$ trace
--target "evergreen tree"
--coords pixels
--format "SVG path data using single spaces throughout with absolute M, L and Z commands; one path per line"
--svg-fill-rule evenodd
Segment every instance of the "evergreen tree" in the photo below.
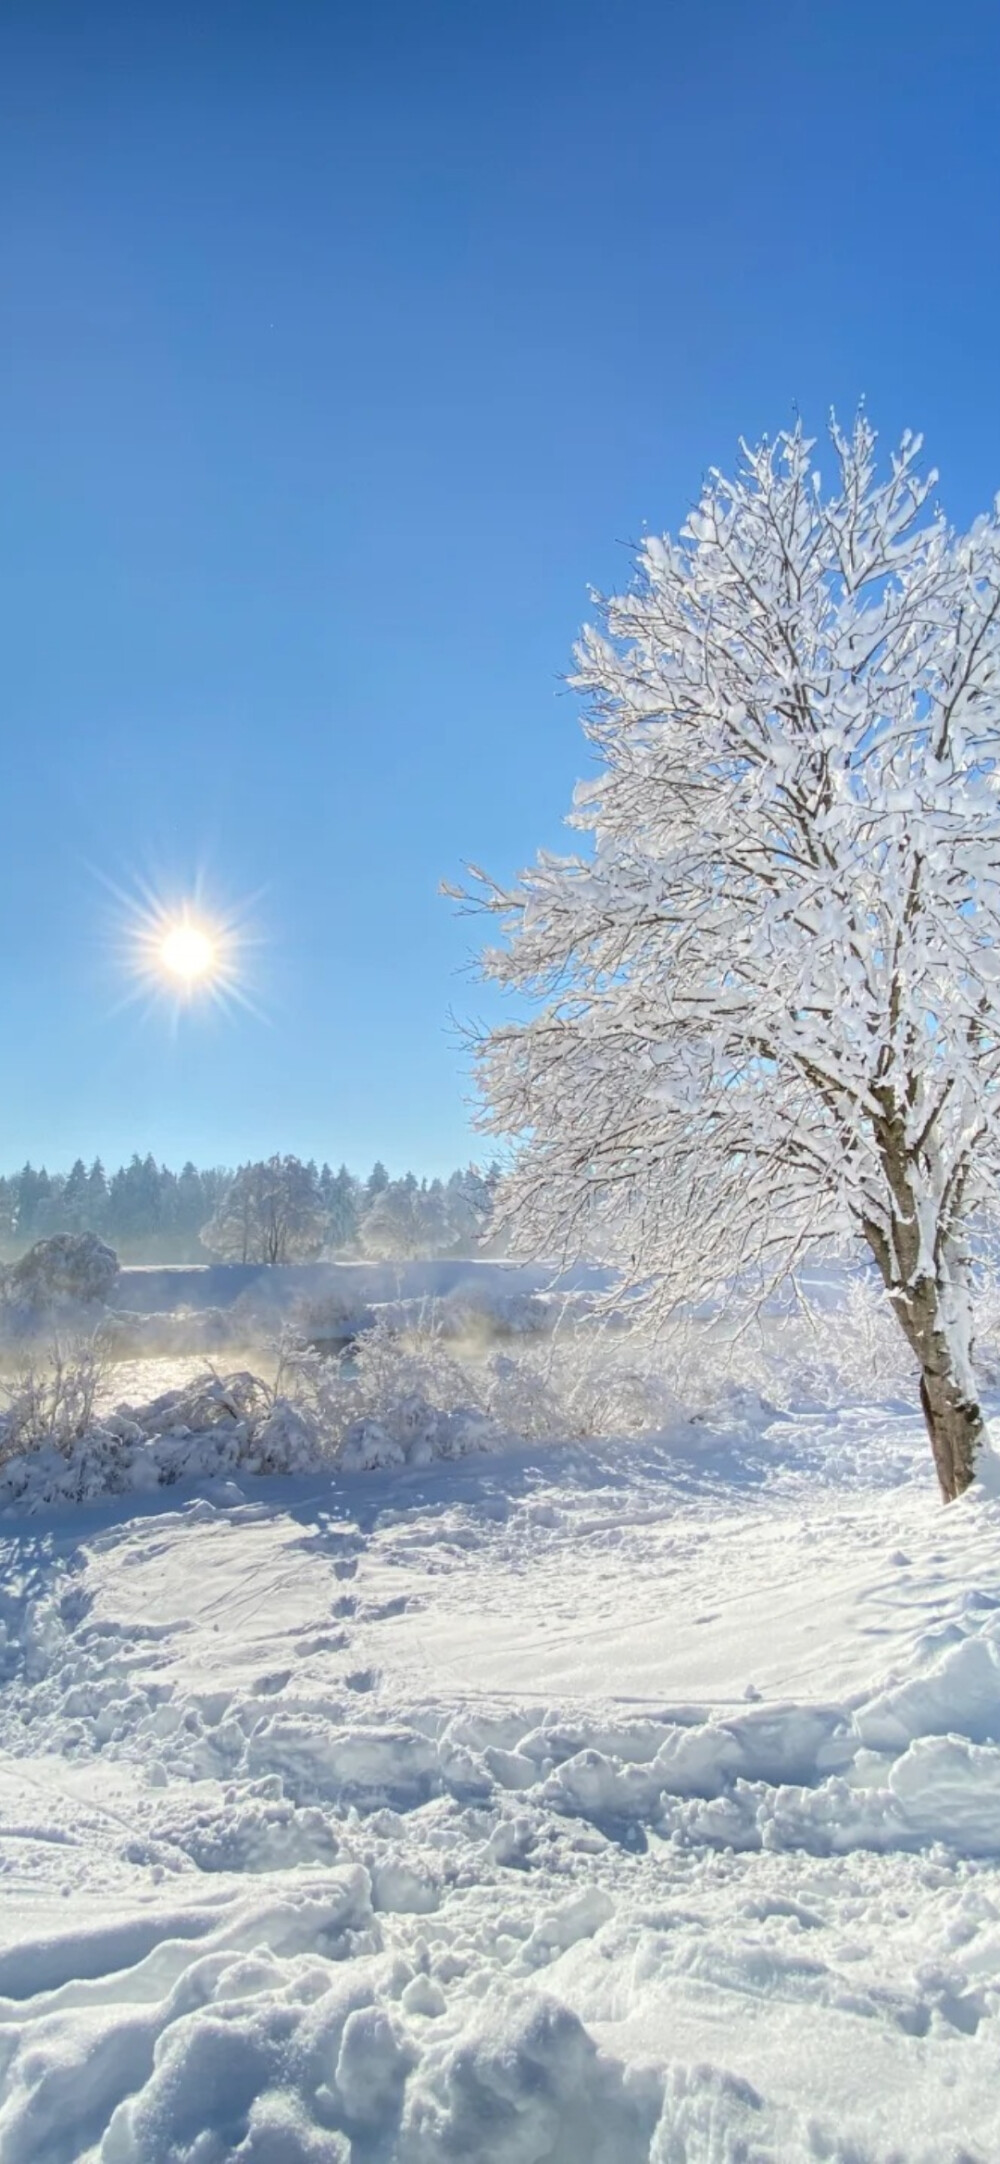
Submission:
M 88 1228 L 89 1187 L 87 1171 L 82 1159 L 77 1157 L 63 1186 L 60 1202 L 60 1229 L 77 1233 Z
M 96 1232 L 102 1232 L 106 1221 L 108 1208 L 108 1184 L 103 1164 L 100 1157 L 96 1157 L 90 1167 L 87 1184 L 87 1228 Z
M 27 1162 L 18 1177 L 18 1191 L 16 1228 L 19 1241 L 28 1244 L 39 1236 L 39 1223 L 44 1224 L 44 1207 L 51 1195 L 52 1182 L 44 1167 L 37 1171 Z
M 19 1172 L 0 1178 L 0 1248 L 13 1256 L 53 1233 L 93 1231 L 111 1243 L 126 1260 L 183 1262 L 202 1259 L 209 1222 L 227 1216 L 226 1252 L 235 1258 L 260 1259 L 273 1248 L 297 1259 L 322 1252 L 335 1256 L 356 1253 L 363 1242 L 368 1252 L 410 1256 L 473 1251 L 480 1242 L 492 1208 L 491 1178 L 470 1167 L 447 1180 L 419 1181 L 411 1170 L 393 1182 L 380 1161 L 363 1183 L 341 1162 L 338 1171 L 289 1158 L 271 1159 L 265 1167 L 243 1167 L 237 1178 L 223 1167 L 199 1168 L 189 1158 L 178 1173 L 138 1153 L 108 1176 L 99 1156 L 87 1167 L 79 1156 L 65 1177 L 27 1164 Z M 261 1231 L 262 1173 L 274 1166 L 298 1168 L 289 1178 L 299 1182 L 290 1233 Z M 250 1206 L 245 1236 L 232 1230 L 241 1192 L 236 1183 L 252 1173 L 258 1178 L 258 1202 Z
M 333 1253 L 356 1248 L 358 1239 L 362 1190 L 359 1183 L 343 1163 L 336 1174 L 330 1173 L 329 1167 L 324 1167 L 324 1174 L 330 1174 L 328 1179 L 321 1178 L 320 1186 L 327 1226 L 327 1245 Z

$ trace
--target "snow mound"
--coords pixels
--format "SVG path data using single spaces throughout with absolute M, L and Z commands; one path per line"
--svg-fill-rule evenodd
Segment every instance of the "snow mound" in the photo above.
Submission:
M 462 1977 L 422 1946 L 412 1960 L 384 1948 L 365 1870 L 341 1868 L 276 1900 L 243 1901 L 212 1926 L 210 1910 L 160 1915 L 158 1935 L 137 1919 L 111 1933 L 71 1934 L 6 1956 L 3 2022 L 12 2068 L 0 2119 L 4 2158 L 16 2164 L 64 2153 L 69 2113 L 82 2141 L 99 2136 L 101 2164 L 229 2164 L 317 2164 L 380 2157 L 398 2164 L 437 2164 L 446 2156 L 493 2164 L 652 2164 L 773 2154 L 743 2147 L 743 2128 L 760 2138 L 775 2121 L 751 2086 L 713 2070 L 630 2066 L 599 2044 L 571 2008 L 529 1983 L 467 1995 Z M 38 1972 L 93 1980 L 30 1990 Z M 17 2049 L 23 2033 L 35 2039 L 32 2054 Z

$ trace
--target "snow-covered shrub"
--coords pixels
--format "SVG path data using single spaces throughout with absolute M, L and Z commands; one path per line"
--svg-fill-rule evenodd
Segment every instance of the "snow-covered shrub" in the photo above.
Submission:
M 304 1296 L 293 1304 L 290 1319 L 291 1328 L 306 1342 L 344 1342 L 372 1323 L 371 1309 L 357 1296 L 351 1297 L 334 1289 L 315 1296 Z
M 658 1432 L 674 1425 L 714 1396 L 683 1356 L 683 1335 L 639 1331 L 618 1336 L 594 1323 L 555 1342 L 549 1359 L 536 1357 L 556 1409 L 559 1432 L 576 1436 L 631 1435 Z
M 456 1459 L 501 1448 L 508 1439 L 484 1413 L 469 1405 L 443 1410 L 417 1396 L 393 1404 L 382 1418 L 363 1416 L 351 1422 L 345 1431 L 338 1460 L 347 1472 L 406 1465 L 418 1466 L 445 1459 Z
M 209 1371 L 182 1388 L 170 1390 L 146 1405 L 120 1405 L 114 1413 L 98 1413 L 93 1403 L 62 1406 L 52 1396 L 27 1399 L 18 1427 L 0 1425 L 0 1507 L 13 1503 L 29 1509 L 61 1501 L 83 1501 L 105 1494 L 153 1490 L 186 1479 L 222 1478 L 236 1474 L 289 1474 L 319 1470 L 330 1458 L 329 1440 L 307 1409 L 276 1393 L 269 1383 L 245 1370 L 221 1376 Z
M 551 1354 L 545 1361 L 519 1347 L 518 1351 L 498 1350 L 491 1353 L 484 1364 L 481 1386 L 485 1407 L 497 1424 L 512 1435 L 525 1440 L 546 1440 L 566 1431 L 558 1378 L 553 1374 L 554 1360 Z
M 847 1277 L 821 1301 L 789 1294 L 788 1300 L 735 1331 L 720 1320 L 702 1328 L 702 1357 L 728 1386 L 757 1393 L 775 1407 L 813 1405 L 825 1409 L 850 1401 L 900 1399 L 917 1404 L 917 1373 L 883 1291 L 870 1273 Z
M 354 1414 L 356 1401 L 349 1370 L 342 1359 L 322 1353 L 291 1324 L 285 1324 L 275 1339 L 261 1349 L 269 1356 L 264 1363 L 271 1404 L 287 1403 L 309 1420 L 323 1437 L 326 1448 L 332 1451 L 342 1438 L 346 1425 Z
M 358 1340 L 353 1363 L 358 1418 L 372 1420 L 404 1446 L 418 1427 L 427 1435 L 434 1419 L 459 1415 L 479 1423 L 479 1432 L 523 1441 L 656 1431 L 676 1423 L 682 1412 L 676 1379 L 659 1340 L 614 1336 L 594 1323 L 555 1339 L 530 1333 L 514 1347 L 487 1349 L 472 1337 L 453 1339 L 429 1304 L 425 1326 L 400 1332 L 384 1320 Z
M 101 1353 L 94 1340 L 65 1345 L 55 1342 L 46 1354 L 26 1355 L 0 1383 L 0 1462 L 47 1444 L 62 1452 L 94 1427 L 96 1403 L 104 1375 Z
M 341 1436 L 342 1462 L 349 1470 L 402 1462 L 420 1463 L 498 1447 L 505 1438 L 489 1411 L 476 1363 L 459 1357 L 447 1347 L 439 1324 L 401 1332 L 383 1318 L 356 1343 L 350 1364 L 335 1387 L 339 1416 L 350 1414 Z
M 835 1308 L 811 1309 L 798 1331 L 798 1352 L 789 1344 L 785 1358 L 790 1380 L 797 1380 L 801 1391 L 827 1405 L 857 1396 L 917 1398 L 916 1365 L 897 1326 L 883 1289 L 868 1277 L 849 1280 L 841 1302 Z M 783 1350 L 780 1341 L 775 1346 L 771 1395 L 775 1397 Z
M 6 1303 L 20 1309 L 41 1309 L 57 1306 L 92 1306 L 107 1303 L 120 1269 L 115 1251 L 90 1231 L 80 1234 L 60 1233 L 38 1242 L 5 1272 L 3 1286 Z
M 183 1427 L 190 1431 L 205 1431 L 222 1422 L 231 1424 L 242 1422 L 249 1428 L 266 1417 L 273 1404 L 273 1395 L 262 1379 L 248 1371 L 236 1371 L 224 1377 L 210 1368 L 186 1386 L 164 1393 L 145 1408 L 142 1419 L 149 1432 L 159 1432 L 165 1424 L 175 1429 Z
M 222 1374 L 208 1368 L 185 1386 L 165 1392 L 146 1406 L 122 1406 L 116 1417 L 127 1420 L 150 1442 L 227 1436 L 233 1444 L 226 1463 L 256 1472 L 284 1472 L 298 1469 L 301 1463 L 318 1464 L 328 1446 L 322 1431 L 316 1398 L 297 1385 L 291 1366 L 285 1364 L 272 1381 L 245 1369 Z
M 388 1406 L 416 1396 L 448 1408 L 469 1394 L 469 1370 L 447 1345 L 443 1333 L 434 1321 L 404 1330 L 396 1329 L 390 1320 L 382 1318 L 356 1342 L 352 1364 L 355 1393 L 363 1410 L 381 1414 Z

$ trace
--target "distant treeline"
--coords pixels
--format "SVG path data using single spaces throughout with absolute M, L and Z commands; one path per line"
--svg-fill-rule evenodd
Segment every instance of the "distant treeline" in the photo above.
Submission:
M 98 1157 L 88 1166 L 79 1158 L 65 1176 L 26 1164 L 21 1171 L 0 1179 L 0 1249 L 7 1260 L 54 1233 L 92 1231 L 106 1240 L 125 1261 L 285 1261 L 354 1254 L 405 1258 L 477 1251 L 489 1242 L 497 1167 L 457 1169 L 447 1180 L 419 1181 L 412 1172 L 393 1180 L 379 1161 L 365 1180 L 348 1170 L 282 1156 L 232 1169 L 185 1164 L 179 1173 L 138 1154 L 109 1174 Z

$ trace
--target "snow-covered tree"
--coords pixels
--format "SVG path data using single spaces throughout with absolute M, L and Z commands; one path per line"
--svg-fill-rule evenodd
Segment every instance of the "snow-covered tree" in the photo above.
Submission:
M 87 1185 L 87 1221 L 89 1229 L 100 1231 L 106 1218 L 108 1202 L 108 1184 L 103 1164 L 100 1157 L 96 1157 L 90 1167 Z
M 207 1248 L 223 1260 L 280 1264 L 307 1259 L 319 1253 L 324 1239 L 324 1214 L 315 1170 L 292 1156 L 276 1156 L 240 1167 L 200 1237 Z
M 433 1236 L 427 1224 L 424 1197 L 414 1175 L 409 1173 L 399 1180 L 387 1181 L 366 1208 L 361 1218 L 360 1233 L 363 1248 L 368 1255 L 395 1260 L 410 1260 L 433 1251 Z
M 87 1226 L 88 1218 L 89 1188 L 88 1174 L 82 1159 L 77 1158 L 72 1167 L 63 1187 L 60 1199 L 60 1215 L 66 1228 L 75 1231 Z
M 38 1172 L 29 1164 L 25 1164 L 18 1178 L 19 1194 L 16 1228 L 19 1241 L 29 1240 L 44 1228 L 45 1215 L 52 1193 L 52 1181 L 44 1166 Z
M 327 1164 L 322 1167 L 319 1185 L 326 1223 L 325 1245 L 335 1253 L 351 1249 L 356 1245 L 358 1234 L 360 1184 L 351 1174 L 343 1162 L 335 1175 Z
M 98 1305 L 109 1300 L 119 1273 L 118 1259 L 114 1251 L 90 1231 L 80 1234 L 62 1233 L 40 1240 L 4 1274 L 3 1297 L 15 1306 L 33 1308 Z
M 120 1168 L 114 1175 L 110 1184 L 106 1219 L 109 1232 L 124 1243 L 137 1243 L 159 1232 L 162 1220 L 162 1199 L 160 1171 L 155 1159 L 149 1152 L 143 1160 L 135 1152 L 128 1166 Z
M 825 495 L 802 428 L 743 452 L 735 480 L 713 472 L 679 536 L 645 542 L 631 590 L 606 602 L 576 652 L 596 773 L 577 790 L 571 823 L 590 838 L 580 855 L 542 857 L 511 891 L 484 880 L 478 895 L 504 922 L 505 944 L 485 957 L 487 974 L 537 1005 L 486 1035 L 479 1051 L 488 1126 L 521 1139 L 507 1201 L 520 1244 L 538 1252 L 605 1253 L 656 1302 L 765 1287 L 844 1234 L 866 1242 L 914 1357 L 941 1490 L 950 1499 L 972 1482 L 984 1433 L 969 1344 L 969 1233 L 1000 1177 L 1000 505 L 959 534 L 935 511 L 909 434 L 882 475 L 865 417 L 847 435 L 831 424 L 836 480 Z
M 491 1166 L 484 1175 L 476 1165 L 470 1164 L 467 1168 L 456 1170 L 448 1180 L 446 1192 L 446 1209 L 449 1244 L 461 1254 L 473 1253 L 489 1235 L 497 1183 L 497 1169 Z

